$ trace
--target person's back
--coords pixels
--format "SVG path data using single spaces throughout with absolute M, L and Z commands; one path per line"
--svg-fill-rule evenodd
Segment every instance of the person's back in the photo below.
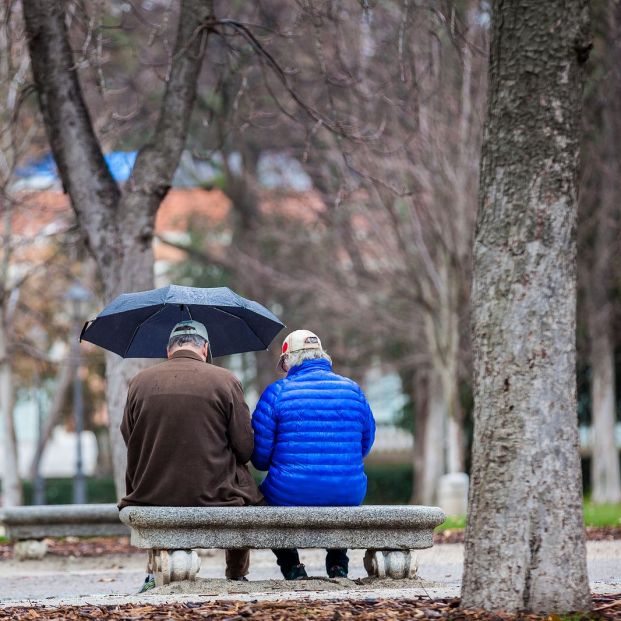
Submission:
M 218 506 L 256 504 L 261 498 L 245 464 L 250 458 L 253 446 L 249 414 L 239 382 L 229 371 L 203 362 L 198 355 L 187 349 L 179 349 L 169 360 L 139 373 L 130 383 L 126 411 L 121 429 L 128 447 L 127 493 L 119 505 L 202 506 Z
M 255 431 L 255 448 L 252 460 L 257 469 L 269 470 L 261 489 L 270 504 L 320 506 L 359 505 L 366 494 L 367 481 L 364 472 L 363 459 L 370 449 L 373 439 L 373 419 L 365 398 L 356 383 L 333 372 L 329 361 L 325 359 L 310 359 L 291 369 L 286 377 L 270 385 L 264 393 L 253 416 L 253 424 Z
M 255 434 L 255 447 L 251 461 L 257 469 L 269 471 L 260 488 L 270 506 L 344 506 L 359 505 L 365 497 L 367 484 L 363 461 L 374 441 L 375 425 L 371 410 L 363 393 L 356 383 L 333 372 L 330 358 L 316 335 L 306 330 L 297 330 L 288 335 L 283 344 L 279 366 L 288 376 L 269 385 L 259 400 L 252 421 Z M 288 581 L 307 577 L 296 549 L 273 549 L 283 574 Z M 329 577 L 347 577 L 349 559 L 344 549 L 329 549 L 326 556 L 326 570 Z
M 204 324 L 188 319 L 175 325 L 170 335 L 167 350 L 168 360 L 139 374 L 130 382 L 121 429 L 127 448 L 126 495 L 119 504 L 120 509 L 129 505 L 168 506 L 237 506 L 263 504 L 264 500 L 246 465 L 253 451 L 253 434 L 248 410 L 241 385 L 231 372 L 206 363 L 211 360 L 208 334 Z M 249 568 L 249 551 L 244 549 L 226 550 L 226 577 L 235 580 L 244 580 Z M 149 567 L 141 592 L 155 587 L 153 568 Z

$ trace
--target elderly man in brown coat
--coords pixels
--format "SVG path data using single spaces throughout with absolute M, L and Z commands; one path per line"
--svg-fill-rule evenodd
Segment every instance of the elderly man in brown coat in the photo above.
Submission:
M 154 506 L 240 506 L 261 504 L 263 499 L 246 465 L 253 453 L 253 435 L 249 411 L 240 382 L 228 371 L 210 364 L 209 341 L 206 326 L 196 321 L 184 321 L 173 327 L 167 348 L 168 360 L 141 372 L 131 380 L 121 428 L 127 449 L 126 495 L 119 504 L 119 509 L 129 505 Z M 249 550 L 226 550 L 226 578 L 244 581 L 249 565 Z M 155 586 L 153 575 L 148 575 L 141 592 Z

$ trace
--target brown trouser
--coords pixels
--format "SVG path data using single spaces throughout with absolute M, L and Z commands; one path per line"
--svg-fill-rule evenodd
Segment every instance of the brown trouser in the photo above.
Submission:
M 250 551 L 247 549 L 225 549 L 226 566 L 225 575 L 228 580 L 245 576 L 249 573 L 250 555 Z M 263 499 L 254 506 L 267 506 L 265 499 Z
M 226 566 L 225 575 L 227 579 L 233 579 L 242 577 L 247 575 L 249 571 L 250 555 L 250 551 L 247 549 L 225 549 Z

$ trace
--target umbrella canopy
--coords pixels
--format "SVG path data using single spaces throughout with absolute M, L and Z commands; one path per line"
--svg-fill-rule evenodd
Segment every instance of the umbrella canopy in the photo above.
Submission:
M 284 325 L 280 320 L 262 305 L 242 297 L 225 287 L 213 288 L 199 288 L 171 285 L 148 291 L 119 295 L 92 321 L 85 324 L 80 339 L 93 343 L 126 358 L 165 358 L 168 339 L 173 326 L 180 321 L 191 319 L 204 323 L 209 333 L 211 354 L 215 357 L 238 353 L 265 350 Z

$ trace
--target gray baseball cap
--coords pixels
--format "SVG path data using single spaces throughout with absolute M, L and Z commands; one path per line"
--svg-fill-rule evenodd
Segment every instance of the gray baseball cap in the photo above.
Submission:
M 175 325 L 170 334 L 170 338 L 183 335 L 196 335 L 202 337 L 208 342 L 209 342 L 208 332 L 204 324 L 194 320 L 187 320 L 179 322 Z
M 186 320 L 176 324 L 170 333 L 169 340 L 174 337 L 185 335 L 201 336 L 209 344 L 209 338 L 207 330 L 203 323 L 193 320 Z M 212 362 L 211 348 L 210 346 L 208 354 L 208 362 Z

